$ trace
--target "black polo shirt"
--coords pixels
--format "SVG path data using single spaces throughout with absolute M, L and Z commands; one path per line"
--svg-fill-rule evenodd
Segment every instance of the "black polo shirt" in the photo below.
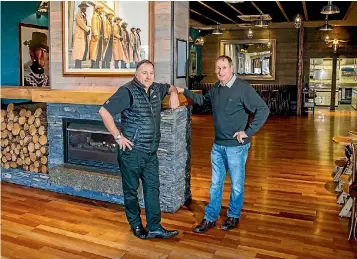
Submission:
M 114 116 L 131 107 L 133 102 L 133 97 L 129 90 L 128 89 L 124 87 L 120 87 L 103 105 L 104 108 L 113 116 Z M 170 84 L 165 84 L 153 82 L 153 86 L 154 84 L 159 86 L 160 97 L 161 101 L 162 102 L 165 97 L 168 93 L 169 87 L 170 89 Z M 150 98 L 150 87 L 148 91 L 148 97 Z

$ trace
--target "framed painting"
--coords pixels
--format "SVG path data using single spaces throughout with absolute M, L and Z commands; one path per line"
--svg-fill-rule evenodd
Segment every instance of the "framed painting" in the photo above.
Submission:
M 153 61 L 153 43 L 154 21 L 153 2 L 145 1 L 65 1 L 63 4 L 63 51 L 62 55 L 63 59 L 63 74 L 66 76 L 107 76 L 134 75 L 136 64 L 143 59 L 148 59 Z
M 182 39 L 177 39 L 176 44 L 177 55 L 176 72 L 176 78 L 185 78 L 187 75 L 187 41 Z
M 47 27 L 19 23 L 19 38 L 20 76 L 20 83 L 22 86 L 41 87 L 50 87 L 49 68 L 49 32 Z

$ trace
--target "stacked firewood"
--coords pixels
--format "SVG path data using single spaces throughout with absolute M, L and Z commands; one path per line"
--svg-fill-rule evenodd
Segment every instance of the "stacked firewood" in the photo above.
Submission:
M 28 171 L 46 173 L 48 172 L 48 150 L 47 127 L 46 106 L 33 104 L 14 106 L 13 104 L 9 104 L 6 110 L 1 110 L 1 166 L 4 168 L 22 168 Z

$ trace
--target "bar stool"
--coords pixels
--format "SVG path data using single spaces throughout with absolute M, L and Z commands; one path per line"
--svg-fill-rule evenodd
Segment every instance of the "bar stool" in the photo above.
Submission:
M 262 89 L 260 92 L 260 96 L 268 106 L 269 108 L 270 93 L 270 91 L 265 89 Z
M 290 100 L 290 93 L 288 89 L 283 89 L 285 90 L 281 91 L 281 101 L 280 108 L 279 108 L 283 115 L 288 115 L 290 111 L 290 104 L 289 106 Z
M 350 196 L 352 199 L 352 208 L 351 215 L 349 223 L 349 231 L 348 240 L 350 240 L 352 236 L 355 240 L 357 240 L 357 236 L 356 229 L 357 225 L 356 216 L 356 211 L 357 189 L 357 180 L 356 182 L 357 167 L 356 162 L 357 164 L 357 135 L 352 135 L 354 136 L 337 136 L 333 137 L 333 141 L 334 143 L 346 146 L 350 146 L 352 151 L 352 183 L 350 186 L 349 190 Z
M 269 103 L 268 105 L 273 114 L 280 114 L 279 104 L 280 100 L 279 95 L 279 90 L 275 89 L 273 89 L 272 91 L 271 89 Z
M 357 131 L 350 131 L 348 132 L 350 137 L 351 135 L 352 137 L 355 136 L 357 137 Z

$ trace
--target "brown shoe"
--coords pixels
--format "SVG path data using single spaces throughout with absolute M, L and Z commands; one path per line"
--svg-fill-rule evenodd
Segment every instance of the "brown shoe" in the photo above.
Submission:
M 232 229 L 236 227 L 239 221 L 239 218 L 229 217 L 227 217 L 227 218 L 221 226 L 221 229 L 224 230 L 228 230 Z
M 207 230 L 216 226 L 216 222 L 212 221 L 209 221 L 205 219 L 203 219 L 200 224 L 195 227 L 193 231 L 196 233 L 203 233 L 207 232 Z

